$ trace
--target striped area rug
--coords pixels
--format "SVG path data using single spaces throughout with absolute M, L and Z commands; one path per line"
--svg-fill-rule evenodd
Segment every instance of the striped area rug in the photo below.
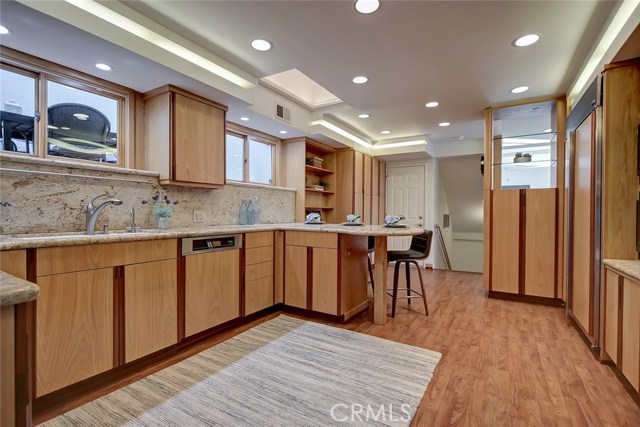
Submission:
M 185 360 L 47 422 L 45 426 L 173 426 L 187 427 L 206 426 L 318 426 L 357 424 L 376 425 L 409 425 L 432 377 L 441 357 L 440 353 L 299 319 L 281 315 Z

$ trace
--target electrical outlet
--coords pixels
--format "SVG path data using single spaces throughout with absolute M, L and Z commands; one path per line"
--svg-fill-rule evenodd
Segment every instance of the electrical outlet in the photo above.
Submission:
M 201 211 L 194 210 L 193 213 L 193 222 L 196 223 L 200 223 L 204 222 L 203 216 L 204 218 L 204 213 Z

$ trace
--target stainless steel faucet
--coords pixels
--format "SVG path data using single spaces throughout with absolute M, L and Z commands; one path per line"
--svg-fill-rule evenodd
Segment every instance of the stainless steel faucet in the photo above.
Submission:
M 86 234 L 91 235 L 95 234 L 95 227 L 97 218 L 101 211 L 107 206 L 112 204 L 115 205 L 120 205 L 124 202 L 118 199 L 111 199 L 107 200 L 95 208 L 93 204 L 96 199 L 103 197 L 107 197 L 109 193 L 104 193 L 93 198 L 88 204 L 85 211 L 86 215 Z
M 135 208 L 132 207 L 130 210 L 130 215 L 131 223 L 129 232 L 134 233 L 136 233 L 137 232 L 139 228 L 136 224 L 135 213 Z

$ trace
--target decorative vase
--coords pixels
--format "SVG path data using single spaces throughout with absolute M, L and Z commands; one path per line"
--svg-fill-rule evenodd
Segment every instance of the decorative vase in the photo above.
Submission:
M 514 163 L 520 163 L 531 162 L 532 157 L 526 156 L 520 156 L 522 157 L 518 157 L 514 158 Z
M 157 217 L 157 228 L 160 229 L 168 229 L 171 223 L 171 218 L 169 217 Z

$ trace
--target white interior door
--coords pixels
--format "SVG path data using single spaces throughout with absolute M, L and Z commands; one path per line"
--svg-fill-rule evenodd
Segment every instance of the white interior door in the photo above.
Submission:
M 408 167 L 387 167 L 387 205 L 386 210 L 388 215 L 404 215 L 406 218 L 403 222 L 409 225 L 424 227 L 425 191 L 425 166 L 412 166 Z M 411 237 L 393 237 L 388 239 L 388 250 L 400 250 L 407 249 L 410 245 Z

